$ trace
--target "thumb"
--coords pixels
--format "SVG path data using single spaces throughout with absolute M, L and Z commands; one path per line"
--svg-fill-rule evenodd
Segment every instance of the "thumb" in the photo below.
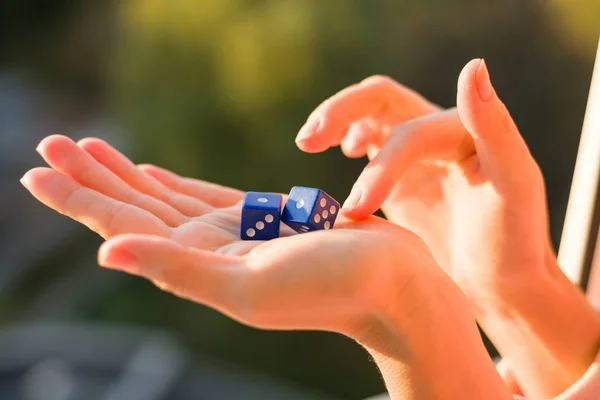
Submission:
M 509 181 L 522 180 L 528 175 L 523 173 L 532 163 L 533 159 L 526 144 L 520 134 L 506 107 L 498 97 L 492 85 L 485 62 L 481 59 L 476 59 L 469 62 L 463 69 L 458 79 L 457 98 L 457 108 L 460 120 L 466 129 L 473 138 L 477 154 L 483 169 L 492 180 Z

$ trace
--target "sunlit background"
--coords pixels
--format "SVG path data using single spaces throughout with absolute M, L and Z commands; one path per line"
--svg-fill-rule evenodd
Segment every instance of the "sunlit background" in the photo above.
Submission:
M 299 152 L 292 139 L 313 108 L 337 91 L 372 74 L 386 74 L 419 91 L 441 106 L 454 106 L 456 80 L 463 65 L 475 56 L 485 58 L 498 92 L 506 102 L 546 177 L 553 241 L 558 245 L 580 133 L 600 25 L 600 2 L 591 0 L 532 1 L 514 0 L 351 1 L 197 0 L 66 1 L 0 0 L 0 398 L 36 400 L 289 399 L 361 399 L 384 391 L 382 380 L 366 352 L 347 338 L 327 333 L 258 331 L 241 325 L 213 311 L 162 292 L 146 281 L 98 268 L 95 256 L 101 238 L 38 203 L 17 182 L 26 169 L 43 164 L 34 147 L 47 134 L 62 133 L 76 139 L 89 136 L 103 137 L 137 162 L 150 162 L 186 175 L 250 190 L 286 192 L 292 184 L 320 187 L 342 201 L 366 161 L 345 159 L 337 148 L 316 156 Z

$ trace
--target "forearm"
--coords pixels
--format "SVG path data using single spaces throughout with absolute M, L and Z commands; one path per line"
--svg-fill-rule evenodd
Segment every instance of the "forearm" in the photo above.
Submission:
M 475 309 L 478 320 L 503 357 L 507 359 L 524 393 L 534 398 L 551 397 L 562 392 L 579 379 L 592 362 L 598 350 L 600 335 L 600 320 L 594 309 L 586 300 L 582 291 L 570 282 L 557 266 L 554 256 L 547 256 L 545 273 L 526 283 L 515 291 L 502 294 L 492 302 L 481 301 Z
M 457 287 L 448 287 L 428 287 L 431 292 L 429 299 L 422 304 L 408 304 L 404 302 L 390 302 L 395 308 L 390 307 L 381 314 L 382 327 L 376 335 L 372 334 L 362 343 L 377 363 L 392 399 L 511 399 L 510 394 L 496 370 L 484 346 L 476 324 L 471 314 L 466 300 Z

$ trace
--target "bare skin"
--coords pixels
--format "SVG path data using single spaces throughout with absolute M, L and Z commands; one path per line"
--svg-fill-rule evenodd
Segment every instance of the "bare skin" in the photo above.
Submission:
M 134 164 L 103 141 L 88 139 L 75 143 L 62 136 L 47 137 L 37 148 L 51 168 L 37 168 L 28 172 L 21 181 L 40 202 L 82 223 L 107 239 L 99 251 L 99 264 L 150 279 L 162 289 L 212 307 L 241 322 L 264 329 L 315 329 L 339 332 L 354 338 L 375 357 L 393 398 L 455 398 L 460 395 L 475 398 L 509 398 L 509 393 L 489 361 L 469 312 L 469 306 L 505 358 L 504 377 L 513 390 L 535 397 L 550 397 L 565 389 L 581 376 L 596 352 L 600 322 L 580 291 L 561 274 L 549 244 L 543 179 L 509 114 L 495 94 L 484 65 L 476 59 L 465 67 L 459 78 L 456 109 L 442 110 L 389 78 L 374 77 L 338 93 L 315 110 L 296 140 L 302 151 L 317 152 L 339 144 L 349 157 L 368 155 L 371 161 L 356 183 L 358 196 L 350 196 L 334 230 L 300 235 L 291 234 L 268 242 L 245 242 L 238 240 L 241 191 L 176 175 L 158 167 Z M 369 215 L 381 206 L 390 222 Z
M 553 396 L 563 391 L 579 378 L 591 363 L 598 349 L 600 333 L 600 320 L 579 289 L 572 285 L 560 271 L 549 239 L 545 188 L 542 175 L 506 108 L 495 93 L 483 60 L 473 60 L 465 66 L 457 81 L 457 108 L 442 110 L 409 89 L 387 77 L 375 76 L 347 88 L 328 99 L 315 109 L 296 139 L 299 149 L 313 153 L 338 145 L 348 157 L 368 156 L 370 161 L 358 179 L 345 205 L 345 216 L 360 220 L 381 207 L 389 220 L 416 233 L 426 242 L 440 265 L 460 287 L 468 298 L 476 316 L 505 359 L 502 370 L 516 393 L 517 380 L 525 393 L 535 398 Z
M 374 216 L 357 221 L 340 216 L 334 229 L 299 235 L 288 230 L 283 237 L 269 241 L 240 241 L 239 234 L 241 191 L 179 176 L 155 166 L 134 164 L 105 142 L 92 138 L 75 143 L 66 137 L 54 135 L 43 140 L 37 150 L 52 168 L 36 168 L 27 172 L 21 182 L 43 204 L 84 224 L 107 240 L 99 250 L 99 263 L 103 266 L 137 275 L 153 282 L 161 289 L 214 308 L 247 325 L 263 329 L 307 329 L 339 332 L 353 338 L 367 349 L 378 363 L 393 398 L 445 398 L 468 394 L 474 398 L 507 399 L 509 395 L 486 352 L 463 295 L 436 264 L 429 250 L 415 234 Z

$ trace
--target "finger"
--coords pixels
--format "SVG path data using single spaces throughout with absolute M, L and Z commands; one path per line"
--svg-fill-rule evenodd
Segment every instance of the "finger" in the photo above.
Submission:
M 236 204 L 243 199 L 245 193 L 239 190 L 200 180 L 182 177 L 168 170 L 149 164 L 143 164 L 138 166 L 144 172 L 174 191 L 197 199 L 217 208 L 222 208 L 232 206 Z
M 236 308 L 236 302 L 238 298 L 242 297 L 243 287 L 244 270 L 239 257 L 225 255 L 184 246 L 168 239 L 149 235 L 121 235 L 105 242 L 100 248 L 98 258 L 99 264 L 104 267 L 121 270 L 125 272 L 139 276 L 157 283 L 160 288 L 184 298 L 198 302 L 214 308 L 231 316 L 231 311 Z
M 458 82 L 457 97 L 457 107 L 460 118 L 467 131 L 472 135 L 482 167 L 492 178 L 496 177 L 505 180 L 519 181 L 528 177 L 526 168 L 532 166 L 532 158 L 528 149 L 506 107 L 498 97 L 490 81 L 488 70 L 483 60 L 477 59 L 468 63 L 461 72 Z
M 98 162 L 86 152 L 77 146 L 70 138 L 60 135 L 53 135 L 43 139 L 38 146 L 37 150 L 50 166 L 62 174 L 70 177 L 82 185 L 120 201 L 137 206 L 150 212 L 172 227 L 177 226 L 184 222 L 187 218 L 171 206 L 150 196 L 141 193 L 133 189 L 112 172 Z
M 126 203 L 114 199 L 81 185 L 51 168 L 36 168 L 27 172 L 20 181 L 32 194 L 36 198 L 47 206 L 81 223 L 105 238 L 109 238 L 119 234 L 135 232 L 166 236 L 170 236 L 170 229 L 164 222 L 154 215 L 147 211 Z
M 382 76 L 372 76 L 359 83 L 344 89 L 325 101 L 315 109 L 299 132 L 296 138 L 297 145 L 305 152 L 321 152 L 339 143 L 348 130 L 351 124 L 365 118 L 376 117 L 381 124 L 389 124 L 393 125 L 439 109 L 417 93 L 388 77 Z
M 456 110 L 448 110 L 443 112 L 427 115 L 409 122 L 396 126 L 391 135 L 377 154 L 367 165 L 355 183 L 349 196 L 342 208 L 343 214 L 349 218 L 360 219 L 368 216 L 378 210 L 390 194 L 394 186 L 399 183 L 403 175 L 416 161 L 428 159 L 445 160 L 461 160 L 473 153 L 473 145 L 469 135 L 465 131 L 456 115 Z
M 511 394 L 516 395 L 523 395 L 523 394 L 517 381 L 515 376 L 506 359 L 502 359 L 497 365 L 497 370 L 499 374 L 502 378 L 505 383 Z
M 341 150 L 348 158 L 359 158 L 365 156 L 367 153 L 367 146 L 380 141 L 380 134 L 379 129 L 376 124 L 369 120 L 364 119 L 350 125 L 347 133 L 341 143 Z
M 78 145 L 88 153 L 95 159 L 118 176 L 129 185 L 140 192 L 153 197 L 171 206 L 180 212 L 180 213 L 189 217 L 199 216 L 211 211 L 212 207 L 200 200 L 175 192 L 153 179 L 142 171 L 124 155 L 104 141 L 96 138 L 87 138 L 79 141 Z

